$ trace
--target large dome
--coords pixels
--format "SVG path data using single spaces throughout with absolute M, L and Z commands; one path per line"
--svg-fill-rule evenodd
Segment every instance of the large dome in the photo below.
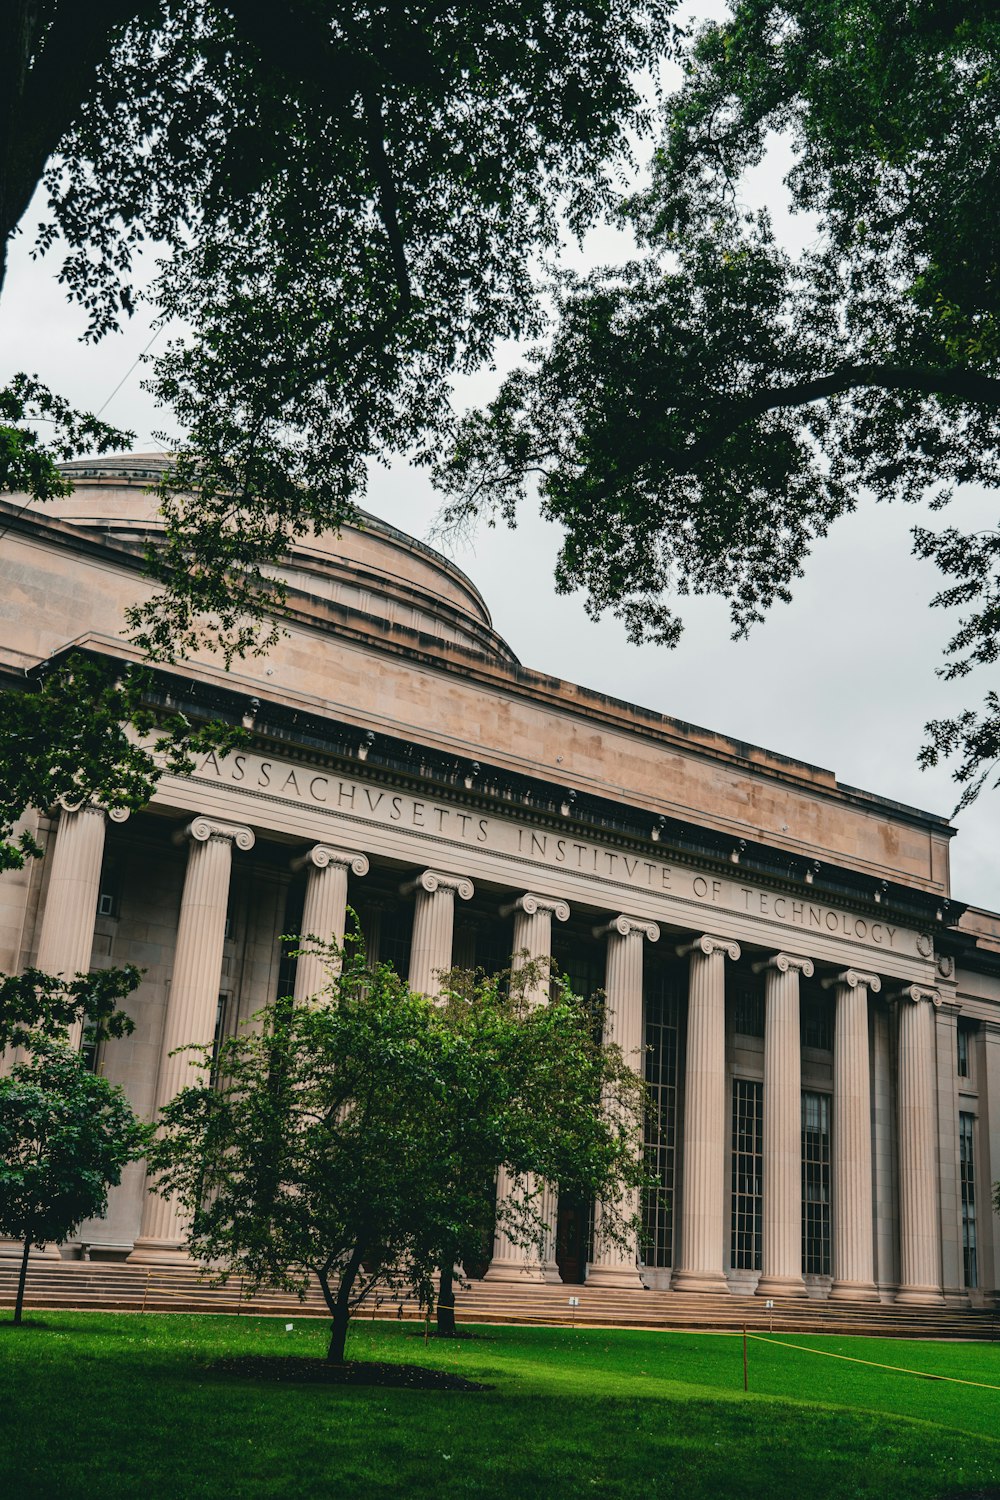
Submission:
M 336 618 L 349 615 L 353 626 L 377 635 L 412 636 L 443 642 L 487 657 L 516 664 L 517 658 L 493 629 L 490 614 L 480 592 L 460 569 L 432 548 L 362 510 L 358 523 L 345 526 L 340 533 L 315 534 L 296 542 L 286 562 L 276 570 L 288 586 L 290 602 Z M 167 466 L 163 454 L 136 454 L 70 462 L 61 467 L 74 484 L 73 494 L 46 504 L 45 512 L 92 535 L 131 548 L 141 547 L 161 530 L 157 498 L 151 491 Z

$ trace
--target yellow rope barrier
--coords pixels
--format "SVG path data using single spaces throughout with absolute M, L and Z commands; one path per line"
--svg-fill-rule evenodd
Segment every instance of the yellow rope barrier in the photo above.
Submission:
M 906 1368 L 834 1353 L 831 1351 L 814 1349 L 807 1346 L 799 1346 L 771 1337 L 749 1333 L 747 1337 L 766 1344 L 771 1344 L 817 1355 L 846 1361 L 929 1379 L 1000 1391 L 1000 1386 L 996 1385 Z

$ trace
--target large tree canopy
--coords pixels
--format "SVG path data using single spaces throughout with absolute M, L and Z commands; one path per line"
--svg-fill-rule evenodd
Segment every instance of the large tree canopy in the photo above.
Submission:
M 348 5 L 334 0 L 290 0 L 280 11 L 252 0 L 183 0 L 87 6 L 25 0 L 6 7 L 9 46 L 0 55 L 0 234 L 15 229 L 41 176 L 49 199 L 40 246 L 62 246 L 60 278 L 88 314 L 93 337 L 115 328 L 132 306 L 135 249 L 148 239 L 166 247 L 152 294 L 165 318 L 179 318 L 194 330 L 159 361 L 152 381 L 186 436 L 176 470 L 164 488 L 171 536 L 155 566 L 168 587 L 164 598 L 133 621 L 146 648 L 170 655 L 207 622 L 228 648 L 247 649 L 256 637 L 240 611 L 272 592 L 260 569 L 310 526 L 336 526 L 364 486 L 366 459 L 413 447 L 442 418 L 451 374 L 487 359 L 498 337 L 523 335 L 537 325 L 535 258 L 556 245 L 563 215 L 578 229 L 611 200 L 610 168 L 641 119 L 635 72 L 663 54 L 672 0 L 527 0 L 495 7 L 470 2 Z
M 612 202 L 614 172 L 643 116 L 635 79 L 667 47 L 672 0 L 528 0 L 486 7 L 471 0 L 355 5 L 333 0 L 290 0 L 278 8 L 251 0 L 13 1 L 0 7 L 0 281 L 9 237 L 19 229 L 57 261 L 60 281 L 87 313 L 92 339 L 117 328 L 136 302 L 140 247 L 157 246 L 159 273 L 146 291 L 164 320 L 178 319 L 191 330 L 154 365 L 151 381 L 184 436 L 161 490 L 168 535 L 149 561 L 164 590 L 132 619 L 136 641 L 153 657 L 174 657 L 207 632 L 229 658 L 271 640 L 282 597 L 267 568 L 309 527 L 330 528 L 351 515 L 371 458 L 418 447 L 446 419 L 450 376 L 487 359 L 497 339 L 538 329 L 537 262 L 556 246 L 564 216 L 579 229 Z M 104 453 L 130 437 L 70 408 L 28 375 L 0 390 L 0 491 L 23 490 L 41 501 L 68 489 L 55 464 L 83 448 Z M 59 748 L 51 766 L 36 756 L 30 772 L 49 797 L 87 793 L 112 802 L 146 774 L 119 736 L 110 735 L 84 788 Z M 15 761 L 58 706 L 29 682 L 0 728 L 0 759 Z M 0 787 L 0 832 L 8 857 L 19 857 L 8 828 L 24 808 L 22 776 L 11 798 Z M 48 201 L 41 227 L 24 222 L 39 181 Z M 194 743 L 182 724 L 165 731 L 183 757 Z M 92 687 L 102 712 L 120 685 L 110 679 Z M 75 712 L 86 709 L 77 679 Z M 135 693 L 119 704 L 129 718 Z
M 488 410 L 468 415 L 440 472 L 453 524 L 483 513 L 513 518 L 520 497 L 537 480 L 543 511 L 566 529 L 556 575 L 561 590 L 585 589 L 591 613 L 614 610 L 634 638 L 676 642 L 680 627 L 670 596 L 714 591 L 730 599 L 735 632 L 744 633 L 800 574 L 811 544 L 867 490 L 880 499 L 948 501 L 956 485 L 997 485 L 1000 474 L 1000 18 L 989 0 L 858 0 L 733 0 L 727 21 L 701 29 L 686 51 L 684 84 L 666 103 L 664 134 L 649 184 L 624 209 L 643 253 L 626 267 L 561 279 L 552 334 L 506 382 Z M 950 645 L 945 675 L 961 675 L 998 657 L 1000 534 L 967 535 L 916 530 L 916 552 L 935 559 L 951 581 L 934 602 L 970 606 Z M 779 136 L 791 147 L 793 164 L 785 180 L 790 204 L 816 228 L 802 254 L 779 244 L 768 213 L 744 206 L 745 182 Z M 991 694 L 984 713 L 932 724 L 924 762 L 957 751 L 969 801 L 1000 751 L 1000 701 Z

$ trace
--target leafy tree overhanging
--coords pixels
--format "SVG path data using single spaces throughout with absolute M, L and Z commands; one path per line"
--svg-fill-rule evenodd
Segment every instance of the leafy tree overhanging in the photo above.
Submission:
M 543 511 L 566 530 L 556 577 L 562 591 L 582 588 L 591 612 L 615 611 L 633 639 L 675 643 L 680 629 L 672 596 L 713 592 L 728 598 L 739 635 L 790 592 L 813 543 L 868 490 L 880 499 L 948 501 L 957 486 L 1000 482 L 1000 164 L 995 125 L 1000 108 L 1000 17 L 987 0 L 909 5 L 897 0 L 734 0 L 727 21 L 702 28 L 685 53 L 685 83 L 666 103 L 664 133 L 649 183 L 623 210 L 643 253 L 626 267 L 560 280 L 553 333 L 506 382 L 490 408 L 466 417 L 439 472 L 452 525 L 483 514 L 511 519 L 530 485 L 537 482 Z M 951 581 L 933 602 L 970 610 L 949 644 L 944 676 L 957 677 L 997 658 L 1000 620 L 1000 532 L 968 536 L 954 528 L 914 531 L 917 555 L 933 559 Z M 991 693 L 983 710 L 930 724 L 923 764 L 954 754 L 965 803 L 975 796 L 1000 752 L 1000 700 Z M 778 244 L 769 215 L 742 206 L 743 183 L 780 135 L 794 153 L 786 184 L 792 205 L 816 226 L 808 248 L 796 256 Z
M 227 659 L 273 642 L 283 596 L 268 567 L 310 528 L 333 528 L 354 515 L 370 460 L 416 447 L 446 418 L 450 376 L 488 360 L 497 339 L 539 329 L 535 258 L 556 246 L 563 213 L 580 229 L 612 203 L 614 170 L 645 117 L 634 76 L 669 46 L 672 0 L 535 0 L 502 8 L 462 0 L 359 6 L 328 0 L 291 0 L 276 11 L 258 0 L 98 0 L 84 8 L 67 0 L 14 0 L 0 11 L 0 289 L 10 235 L 21 231 L 53 258 L 67 295 L 85 310 L 93 340 L 121 326 L 142 294 L 193 330 L 155 363 L 150 383 L 183 434 L 161 488 L 167 535 L 148 561 L 162 588 L 132 615 L 133 637 L 151 658 L 175 659 L 208 634 Z M 20 374 L 0 391 L 0 492 L 23 491 L 39 502 L 68 491 L 57 462 L 83 449 L 102 454 L 129 444 L 132 436 L 71 408 L 33 377 Z M 162 258 L 154 285 L 137 289 L 138 253 L 152 243 Z M 40 227 L 24 221 L 39 183 L 48 203 Z M 124 773 L 110 743 L 106 758 L 109 791 Z M 5 802 L 0 814 L 9 823 L 23 807 Z M 72 791 L 50 777 L 52 796 Z

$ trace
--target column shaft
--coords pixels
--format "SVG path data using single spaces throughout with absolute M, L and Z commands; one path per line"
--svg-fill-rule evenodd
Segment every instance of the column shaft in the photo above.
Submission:
M 90 970 L 106 828 L 106 815 L 104 809 L 86 805 L 78 810 L 63 810 L 56 828 L 51 855 L 51 869 L 39 938 L 36 967 L 49 975 L 63 974 L 67 979 Z M 82 1027 L 78 1021 L 70 1028 L 69 1041 L 75 1048 L 80 1046 Z
M 215 1031 L 234 840 L 241 848 L 250 849 L 255 839 L 251 831 L 199 817 L 192 825 L 156 1092 L 157 1112 L 185 1086 L 205 1083 L 204 1069 L 193 1068 L 190 1052 L 171 1053 L 190 1044 L 210 1047 Z M 188 1257 L 183 1243 L 186 1229 L 183 1212 L 174 1200 L 147 1193 L 144 1203 L 140 1235 L 128 1260 L 144 1264 L 175 1263 Z
M 868 1011 L 868 989 L 879 991 L 879 977 L 847 971 L 835 981 L 835 1005 L 833 1126 L 832 1273 L 831 1298 L 849 1300 L 879 1300 L 874 1278 L 871 1106 Z
M 294 999 L 300 1003 L 322 994 L 334 973 L 338 973 L 341 964 L 309 950 L 308 938 L 313 938 L 342 947 L 345 931 L 349 869 L 359 876 L 367 874 L 369 866 L 366 856 L 316 844 L 295 866 L 306 865 L 308 873 L 300 936 L 304 945 L 296 961 Z
M 524 991 L 528 1004 L 543 1004 L 548 994 L 548 962 L 551 957 L 552 919 L 568 920 L 569 905 L 527 893 L 502 913 L 513 911 L 512 971 L 517 970 L 533 960 L 539 960 L 539 974 L 533 985 Z M 500 1281 L 523 1280 L 560 1283 L 561 1278 L 555 1256 L 555 1242 L 558 1207 L 558 1190 L 555 1184 L 543 1183 L 538 1209 L 547 1226 L 539 1259 L 536 1252 L 514 1244 L 498 1221 L 490 1266 L 486 1274 L 487 1279 Z M 497 1205 L 499 1211 L 522 1187 L 502 1165 L 497 1176 Z M 536 1181 L 530 1176 L 524 1186 L 528 1194 L 535 1191 Z
M 934 1048 L 934 992 L 910 985 L 899 1000 L 899 1060 L 898 1117 L 900 1222 L 900 1285 L 895 1299 L 902 1303 L 935 1304 L 942 1303 L 941 1276 L 940 1216 L 937 1193 L 936 1146 L 937 1135 Z
M 771 1296 L 805 1295 L 802 1273 L 801 1104 L 801 1075 L 799 973 L 813 974 L 812 961 L 780 954 L 761 967 L 765 970 L 765 1044 L 763 1100 L 763 1169 L 762 1268 L 756 1294 Z
M 946 1304 L 968 1306 L 970 1298 L 965 1283 L 963 1252 L 959 1123 L 960 1104 L 957 1065 L 957 1024 L 960 1007 L 952 999 L 935 1009 L 934 1018 L 938 1140 L 938 1190 L 942 1232 L 942 1285 Z
M 660 930 L 653 924 L 620 916 L 607 928 L 605 1041 L 619 1046 L 627 1063 L 638 1073 L 643 1073 L 643 940 L 658 940 Z M 612 1288 L 640 1289 L 643 1285 L 638 1264 L 637 1245 L 627 1251 L 602 1234 L 602 1221 L 608 1211 L 602 1202 L 595 1204 L 594 1255 L 587 1268 L 587 1284 Z M 626 1215 L 633 1215 L 638 1209 L 637 1195 L 633 1192 L 613 1206 Z
M 474 893 L 473 883 L 465 878 L 426 870 L 417 880 L 403 887 L 404 892 L 415 892 L 415 905 L 408 982 L 411 990 L 436 998 L 441 992 L 441 976 L 452 967 L 455 895 L 469 901 Z
M 725 1082 L 725 959 L 738 960 L 741 949 L 734 943 L 704 935 L 696 944 L 678 951 L 690 954 L 683 1146 L 683 1190 L 679 1263 L 672 1276 L 672 1287 L 677 1290 L 707 1292 L 729 1291 L 723 1268 L 725 1187 L 728 1133 Z

